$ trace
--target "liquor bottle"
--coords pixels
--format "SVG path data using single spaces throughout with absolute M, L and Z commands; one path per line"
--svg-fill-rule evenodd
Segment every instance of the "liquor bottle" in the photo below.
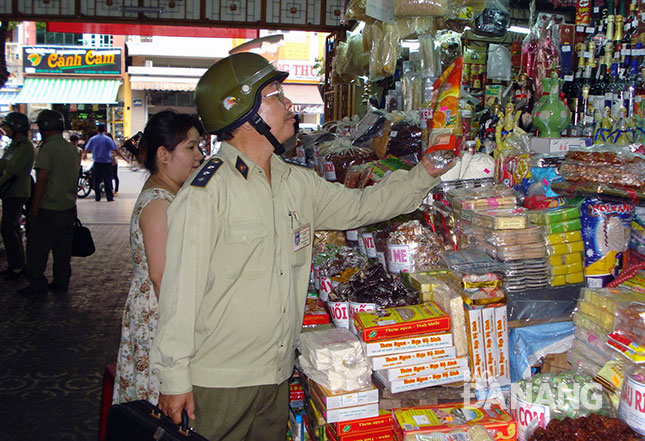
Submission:
M 618 72 L 617 81 L 614 81 L 612 89 L 610 91 L 612 95 L 611 115 L 616 118 L 621 115 L 621 109 L 625 107 L 625 99 L 627 92 L 628 85 L 625 76 L 625 70 L 620 66 L 618 66 Z
M 605 64 L 601 64 L 597 72 L 597 74 L 590 88 L 589 97 L 589 105 L 595 110 L 604 108 L 605 96 L 607 80 L 607 67 Z M 588 112 L 593 114 L 593 111 Z
M 616 89 L 616 85 L 618 81 L 618 63 L 612 63 L 610 70 L 609 80 L 605 88 L 606 92 L 605 93 L 605 103 L 604 107 L 609 107 L 607 108 L 612 109 L 612 105 L 614 100 L 613 94 Z
M 583 78 L 580 93 L 578 100 L 578 117 L 579 121 L 584 121 L 586 115 L 589 109 L 589 95 L 591 87 L 591 66 L 586 66 L 583 73 Z
M 645 67 L 641 71 L 639 82 L 635 91 L 634 104 L 634 114 L 642 118 L 645 112 L 642 106 L 645 106 L 645 103 L 643 103 L 645 100 Z
M 629 78 L 626 85 L 625 98 L 625 107 L 627 110 L 627 116 L 632 117 L 635 111 L 636 91 L 639 85 L 638 64 L 637 66 L 636 60 L 633 60 L 630 66 Z

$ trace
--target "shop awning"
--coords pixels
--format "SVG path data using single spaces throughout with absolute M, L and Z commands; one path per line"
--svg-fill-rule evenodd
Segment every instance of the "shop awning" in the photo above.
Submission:
M 118 91 L 121 84 L 120 80 L 94 79 L 46 78 L 26 78 L 24 84 L 23 89 L 15 99 L 15 103 L 67 104 L 116 104 Z
M 139 76 L 130 76 L 131 90 L 147 90 L 170 91 L 194 91 L 199 78 L 177 78 L 173 79 L 165 77 Z
M 317 85 L 311 84 L 283 84 L 284 94 L 293 102 L 293 111 L 296 113 L 311 113 L 320 114 L 324 113 L 323 102 Z
M 6 106 L 14 103 L 17 96 L 19 92 L 7 91 L 1 91 L 0 94 L 0 106 Z

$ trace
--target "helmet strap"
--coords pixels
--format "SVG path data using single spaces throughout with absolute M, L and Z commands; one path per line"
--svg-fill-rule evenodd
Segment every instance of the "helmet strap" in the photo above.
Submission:
M 270 127 L 256 111 L 250 118 L 249 122 L 261 135 L 265 136 L 274 147 L 274 152 L 279 155 L 284 154 L 284 149 L 283 145 L 279 142 L 271 132 Z

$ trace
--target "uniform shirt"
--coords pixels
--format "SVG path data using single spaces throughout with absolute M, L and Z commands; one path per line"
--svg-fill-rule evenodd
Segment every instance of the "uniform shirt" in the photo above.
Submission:
M 43 209 L 61 211 L 73 208 L 76 204 L 77 187 L 80 159 L 78 151 L 74 146 L 63 138 L 62 134 L 58 133 L 46 139 L 38 150 L 34 168 L 46 170 L 49 172 L 47 185 L 39 207 Z
M 151 350 L 153 366 L 160 379 L 160 391 L 165 394 L 178 394 L 190 391 L 193 385 L 205 387 L 237 387 L 281 383 L 290 377 L 293 368 L 295 343 L 301 329 L 312 258 L 313 231 L 320 229 L 342 230 L 378 222 L 416 209 L 436 181 L 419 165 L 409 172 L 395 171 L 379 185 L 363 190 L 349 189 L 340 184 L 327 182 L 310 169 L 286 163 L 275 154 L 271 159 L 272 180 L 270 186 L 263 170 L 228 143 L 223 143 L 220 152 L 202 166 L 215 170 L 205 186 L 195 186 L 206 175 L 198 170 L 185 184 L 168 210 L 168 234 L 165 265 L 160 296 L 158 331 Z M 303 245 L 308 225 L 310 241 L 307 245 L 295 251 L 296 232 Z
M 99 133 L 88 140 L 85 150 L 92 153 L 94 162 L 101 163 L 107 163 L 112 164 L 112 151 L 116 149 L 117 147 L 111 138 L 102 133 Z
M 7 193 L 2 197 L 7 198 L 29 198 L 31 195 L 31 182 L 30 175 L 34 161 L 34 148 L 32 143 L 25 137 L 18 139 L 13 139 L 5 151 L 0 161 L 0 187 L 10 180 L 14 179 L 12 184 L 8 188 Z

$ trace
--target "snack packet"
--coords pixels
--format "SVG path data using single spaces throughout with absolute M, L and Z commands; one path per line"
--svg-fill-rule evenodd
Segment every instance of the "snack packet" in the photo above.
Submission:
M 455 132 L 460 123 L 458 107 L 460 94 L 460 84 L 464 58 L 460 57 L 443 72 L 441 76 L 434 84 L 435 98 L 434 96 L 432 118 L 427 125 L 431 129 L 425 153 L 435 167 L 443 169 L 447 167 L 458 154 L 458 145 Z

